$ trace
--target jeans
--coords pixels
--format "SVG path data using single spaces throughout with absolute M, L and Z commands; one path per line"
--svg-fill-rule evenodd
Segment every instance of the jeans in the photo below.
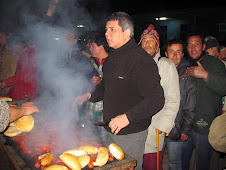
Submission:
M 189 136 L 188 140 L 182 143 L 182 169 L 185 170 L 189 170 L 191 157 L 194 149 L 196 149 L 196 169 L 199 170 L 209 170 L 210 166 L 210 161 L 212 154 L 213 149 L 210 144 L 208 140 L 208 135 L 204 135 L 196 133 L 197 132 L 192 131 Z
M 182 170 L 181 156 L 182 150 L 182 146 L 183 142 L 177 142 L 167 141 L 166 144 L 167 144 L 169 157 L 168 170 Z

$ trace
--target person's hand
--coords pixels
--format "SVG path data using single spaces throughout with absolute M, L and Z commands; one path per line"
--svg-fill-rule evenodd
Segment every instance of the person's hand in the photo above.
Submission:
M 182 141 L 186 141 L 188 139 L 188 135 L 182 134 L 181 135 L 181 139 Z
M 4 80 L 0 85 L 0 86 L 3 90 L 6 86 L 6 84 Z
M 226 113 L 226 110 L 222 110 L 222 114 Z
M 77 105 L 81 105 L 89 99 L 90 99 L 91 95 L 92 94 L 88 92 L 80 96 L 76 97 L 72 104 L 73 111 L 74 110 L 77 108 Z
M 205 70 L 199 61 L 197 61 L 198 66 L 196 66 L 188 67 L 186 71 L 189 76 L 192 76 L 196 78 L 203 78 L 205 82 L 207 82 L 208 76 L 208 72 L 206 71 Z
M 99 84 L 101 80 L 101 77 L 97 76 L 93 76 L 92 81 L 92 82 L 95 86 Z
M 113 117 L 109 123 L 109 127 L 111 128 L 111 132 L 115 135 L 117 135 L 121 129 L 122 129 L 129 125 L 130 122 L 129 121 L 126 115 L 127 114 L 124 114 L 117 116 L 114 118 Z
M 20 106 L 23 111 L 24 116 L 25 115 L 29 115 L 35 112 L 39 112 L 39 109 L 32 103 L 34 102 L 28 102 L 24 103 Z

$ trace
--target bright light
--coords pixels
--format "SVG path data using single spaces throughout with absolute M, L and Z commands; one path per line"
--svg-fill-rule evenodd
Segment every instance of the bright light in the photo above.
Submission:
M 157 20 L 167 20 L 169 18 L 165 17 L 162 17 L 158 18 L 154 18 Z
M 54 40 L 58 40 L 57 41 L 61 39 L 59 38 L 54 38 Z
M 87 26 L 81 25 L 77 25 L 78 28 L 86 27 Z

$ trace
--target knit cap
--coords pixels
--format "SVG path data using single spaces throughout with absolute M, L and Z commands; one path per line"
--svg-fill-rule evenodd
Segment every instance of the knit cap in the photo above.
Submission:
M 157 31 L 156 31 L 154 26 L 151 24 L 150 24 L 148 28 L 145 30 L 143 32 L 141 36 L 140 41 L 138 44 L 140 44 L 142 40 L 145 35 L 150 35 L 154 38 L 156 42 L 158 47 L 156 53 L 160 52 L 159 51 L 160 43 L 159 39 L 159 35 Z

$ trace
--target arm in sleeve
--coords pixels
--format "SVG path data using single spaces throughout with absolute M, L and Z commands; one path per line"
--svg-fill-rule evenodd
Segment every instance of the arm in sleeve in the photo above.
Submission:
M 165 97 L 165 104 L 162 110 L 158 113 L 156 114 L 161 114 L 160 118 L 157 121 L 159 122 L 156 122 L 156 128 L 166 133 L 168 133 L 171 131 L 175 124 L 175 120 L 179 109 L 180 103 L 180 93 L 179 80 L 178 73 L 175 66 L 172 62 L 163 62 L 164 65 L 160 65 L 162 71 L 160 71 L 161 80 L 161 84 L 163 88 Z
M 226 94 L 226 70 L 224 65 L 219 59 L 219 62 L 217 62 L 213 63 L 214 67 L 212 72 L 208 72 L 208 78 L 207 82 L 206 87 L 218 94 L 222 96 L 225 96 Z
M 181 128 L 181 133 L 186 134 L 184 135 L 189 135 L 193 125 L 195 113 L 196 101 L 196 83 L 194 78 L 192 77 L 188 77 L 188 81 L 187 79 L 185 86 L 186 94 L 183 100 L 182 107 L 183 116 Z
M 10 119 L 10 110 L 9 105 L 5 102 L 0 100 L 0 132 L 3 132 L 5 130 L 9 123 Z
M 131 122 L 140 122 L 145 119 L 149 118 L 155 114 L 160 110 L 161 110 L 164 104 L 164 95 L 163 90 L 160 84 L 160 77 L 158 73 L 158 69 L 156 64 L 153 59 L 147 61 L 146 62 L 145 60 L 141 66 L 141 68 L 138 73 L 137 79 L 138 85 L 138 90 L 142 99 L 142 100 L 125 113 L 130 123 Z
M 104 76 L 102 80 L 98 85 L 97 85 L 94 92 L 92 93 L 91 94 L 91 98 L 88 100 L 91 102 L 97 102 L 103 100 L 104 96 L 104 89 L 105 91 L 104 86 Z

